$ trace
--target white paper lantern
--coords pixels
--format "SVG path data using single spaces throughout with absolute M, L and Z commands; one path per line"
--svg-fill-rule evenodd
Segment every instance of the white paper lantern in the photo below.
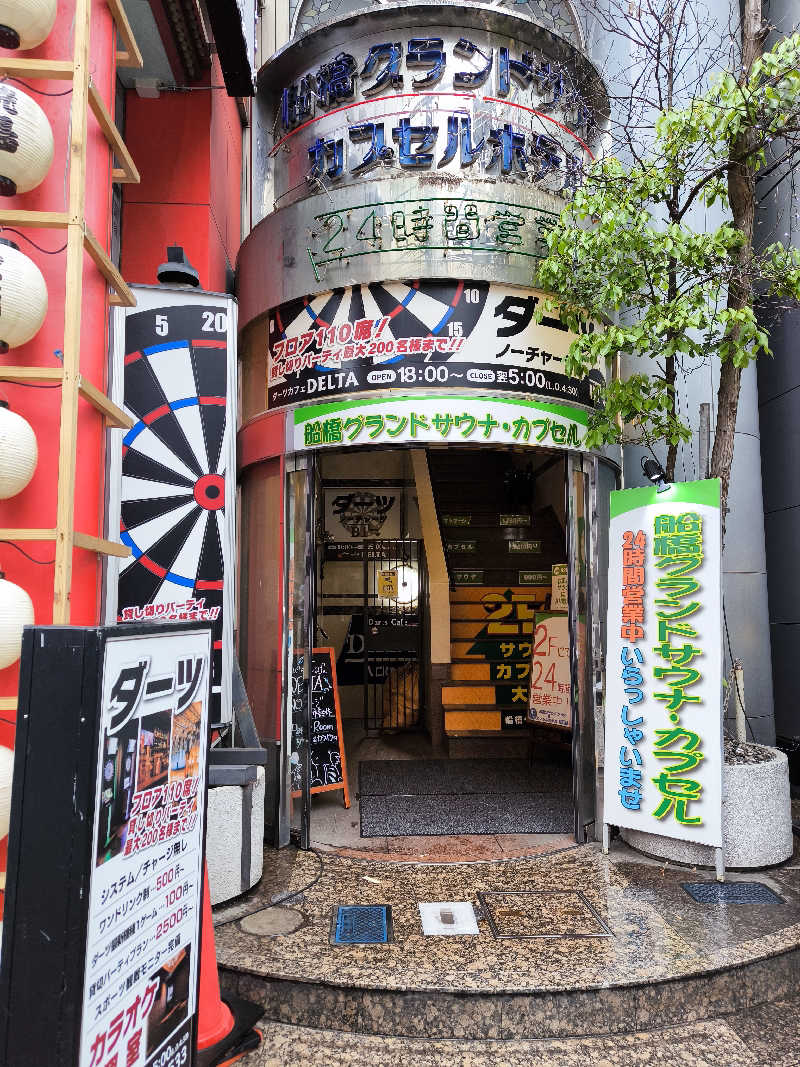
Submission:
M 8 406 L 0 403 L 0 499 L 7 499 L 16 495 L 28 485 L 35 471 L 38 457 L 38 448 L 35 434 L 29 423 L 20 415 L 9 410 Z
M 34 611 L 31 599 L 25 590 L 0 576 L 0 670 L 9 667 L 19 659 L 21 652 L 23 626 L 34 624 Z
M 47 313 L 48 303 L 47 287 L 42 273 L 33 261 L 23 254 L 13 242 L 0 238 L 0 352 L 6 352 L 31 340 L 39 330 Z
M 52 129 L 43 109 L 29 96 L 8 83 L 0 83 L 0 195 L 7 196 L 28 192 L 40 184 L 48 172 L 52 163 L 54 148 Z
M 51 31 L 55 20 L 57 9 L 57 0 L 0 0 L 0 45 L 5 48 L 25 50 L 35 48 L 45 40 Z
M 0 841 L 9 833 L 14 756 L 13 750 L 4 746 L 0 746 Z

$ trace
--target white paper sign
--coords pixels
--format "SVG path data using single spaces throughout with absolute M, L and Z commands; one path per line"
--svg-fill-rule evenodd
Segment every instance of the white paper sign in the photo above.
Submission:
M 105 645 L 94 835 L 79 1067 L 103 1067 L 115 1063 L 129 1067 L 177 1067 L 190 1063 L 192 1027 L 196 1006 L 201 910 L 211 634 L 206 630 L 110 637 Z
M 570 729 L 572 719 L 570 693 L 570 643 L 568 617 L 564 614 L 536 613 L 531 673 L 530 702 L 528 717 L 530 721 Z
M 551 606 L 552 611 L 568 611 L 568 571 L 567 564 L 552 564 Z
M 720 482 L 715 480 L 674 484 L 662 493 L 649 487 L 611 493 L 605 740 L 604 822 L 721 848 L 722 708 Z

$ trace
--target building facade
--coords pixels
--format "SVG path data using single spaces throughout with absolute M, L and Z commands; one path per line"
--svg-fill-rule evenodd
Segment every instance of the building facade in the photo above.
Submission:
M 585 167 L 603 151 L 611 110 L 606 72 L 610 45 L 587 10 L 558 2 L 442 3 L 278 2 L 243 14 L 232 28 L 227 5 L 128 2 L 123 5 L 144 59 L 141 67 L 119 64 L 119 30 L 102 0 L 91 9 L 92 78 L 138 169 L 139 182 L 122 182 L 102 130 L 89 126 L 85 215 L 126 283 L 153 287 L 169 246 L 180 246 L 205 292 L 238 297 L 238 489 L 229 581 L 236 579 L 236 609 L 230 623 L 259 734 L 278 751 L 274 841 L 284 843 L 297 816 L 298 756 L 294 666 L 314 648 L 333 648 L 344 721 L 377 738 L 421 731 L 436 754 L 520 756 L 541 741 L 567 752 L 571 768 L 571 829 L 579 839 L 594 833 L 602 765 L 604 603 L 609 493 L 622 482 L 636 484 L 639 454 L 591 453 L 581 445 L 596 381 L 568 379 L 562 366 L 572 335 L 533 280 L 547 232 Z M 732 500 L 737 537 L 727 555 L 727 615 L 734 653 L 747 660 L 746 699 L 758 739 L 774 737 L 755 372 L 743 393 Z M 40 461 L 31 484 L 2 505 L 5 533 L 56 524 L 60 456 L 56 395 L 3 379 L 3 366 L 54 367 L 62 348 L 63 262 L 25 245 L 47 280 L 52 312 L 33 341 L 0 357 L 0 388 L 37 433 Z M 118 542 L 108 451 L 122 448 L 123 430 L 107 432 L 97 411 L 82 403 L 77 415 L 79 489 L 74 498 L 76 529 Z M 83 372 L 97 388 L 109 390 L 109 293 L 106 279 L 86 271 L 82 322 Z M 47 551 L 0 544 L 2 568 L 32 599 L 37 623 L 53 621 L 54 562 Z M 69 140 L 69 97 L 41 97 L 55 134 L 56 160 L 39 188 L 7 201 L 12 209 L 61 210 Z M 109 601 L 102 555 L 77 546 L 72 561 L 71 621 L 92 626 L 105 618 Z M 773 655 L 783 710 L 794 620 L 788 583 L 770 578 Z M 768 558 L 781 558 L 793 514 L 791 492 L 765 459 Z M 531 639 L 544 616 L 562 619 L 561 656 L 570 669 L 537 688 Z M 678 465 L 685 477 L 699 476 L 699 404 L 714 399 L 712 378 L 682 382 L 682 402 L 697 436 Z M 771 457 L 778 446 L 766 408 L 784 411 L 793 386 L 780 359 L 759 382 Z M 16 666 L 0 671 L 1 743 L 13 747 Z M 69 49 L 71 5 L 61 5 L 53 32 L 31 56 L 58 60 Z M 779 711 L 779 732 L 795 733 L 793 715 Z M 43 79 L 37 87 L 57 94 L 61 83 Z

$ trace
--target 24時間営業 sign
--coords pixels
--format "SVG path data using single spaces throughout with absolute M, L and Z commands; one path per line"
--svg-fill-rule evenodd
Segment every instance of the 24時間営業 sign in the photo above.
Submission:
M 612 492 L 609 555 L 608 632 L 606 671 L 604 822 L 721 848 L 722 711 L 720 482 L 715 480 L 672 484 L 664 493 L 648 487 Z

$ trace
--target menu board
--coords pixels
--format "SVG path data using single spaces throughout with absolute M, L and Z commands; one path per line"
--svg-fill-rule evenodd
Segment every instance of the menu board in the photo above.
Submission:
M 342 789 L 345 809 L 350 806 L 345 753 L 342 738 L 341 715 L 333 648 L 313 648 L 310 679 L 304 679 L 304 655 L 295 656 L 292 674 L 292 729 L 291 784 L 293 796 L 300 796 L 302 789 L 302 754 L 305 738 L 307 687 L 309 680 L 311 685 L 310 760 L 310 793 Z
M 98 745 L 92 864 L 89 894 L 79 1067 L 124 1063 L 128 1067 L 168 1067 L 193 1061 L 193 1025 L 197 1007 L 206 794 L 206 756 L 212 663 L 211 630 L 206 628 L 175 633 L 167 631 L 108 637 L 104 650 L 101 686 L 102 703 Z

